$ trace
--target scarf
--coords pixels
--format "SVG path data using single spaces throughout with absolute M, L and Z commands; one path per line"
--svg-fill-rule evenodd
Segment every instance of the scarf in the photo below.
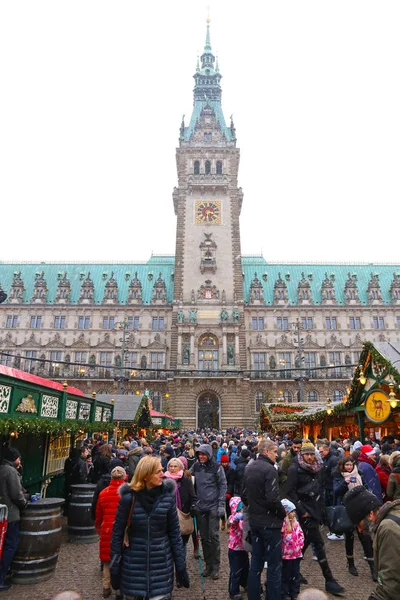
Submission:
M 376 464 L 376 462 L 371 458 L 364 453 L 362 451 L 358 458 L 359 463 L 360 462 L 363 462 L 371 465 L 375 470 Z
M 358 472 L 357 466 L 355 464 L 353 469 L 350 473 L 348 472 L 341 472 L 341 474 L 345 480 L 348 486 L 349 490 L 355 487 L 364 485 L 363 484 L 362 479 Z M 352 482 L 351 483 L 350 478 L 355 478 L 356 481 Z
M 316 473 L 321 470 L 322 466 L 322 460 L 316 453 L 315 457 L 315 461 L 311 464 L 306 463 L 303 457 L 300 452 L 297 456 L 298 456 L 298 463 L 301 468 L 307 471 L 312 473 Z
M 168 471 L 165 472 L 164 475 L 165 478 L 169 478 L 174 480 L 176 481 L 182 478 L 183 476 L 183 470 L 181 470 L 176 473 L 171 473 Z

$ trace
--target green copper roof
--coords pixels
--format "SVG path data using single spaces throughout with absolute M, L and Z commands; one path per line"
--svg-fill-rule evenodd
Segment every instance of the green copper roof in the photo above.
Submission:
M 381 265 L 367 264 L 363 265 L 339 264 L 269 264 L 262 256 L 242 257 L 244 298 L 245 302 L 249 302 L 250 287 L 256 273 L 263 288 L 264 298 L 267 305 L 272 305 L 274 297 L 274 285 L 280 275 L 282 280 L 286 283 L 289 302 L 290 305 L 298 305 L 298 285 L 302 278 L 302 273 L 309 283 L 313 302 L 317 306 L 321 304 L 321 286 L 327 275 L 334 288 L 337 305 L 345 305 L 344 289 L 350 273 L 356 284 L 361 305 L 368 305 L 367 289 L 371 278 L 371 274 L 378 275 L 378 279 L 383 302 L 387 305 L 391 303 L 390 289 L 393 278 L 393 273 L 400 273 L 400 265 Z
M 161 279 L 165 282 L 167 302 L 172 304 L 173 290 L 174 256 L 152 256 L 146 263 L 82 264 L 71 264 L 24 263 L 16 264 L 0 263 L 0 286 L 9 296 L 14 274 L 19 272 L 25 287 L 24 303 L 30 304 L 36 280 L 42 273 L 48 289 L 47 303 L 53 303 L 55 298 L 60 280 L 66 275 L 71 285 L 71 303 L 76 304 L 79 299 L 82 285 L 89 273 L 94 286 L 94 304 L 102 304 L 106 286 L 112 275 L 118 286 L 118 302 L 123 305 L 127 302 L 129 287 L 137 271 L 137 277 L 142 285 L 142 298 L 144 304 L 151 304 L 154 285 L 161 273 Z M 321 287 L 326 277 L 333 286 L 338 306 L 345 304 L 344 291 L 349 274 L 355 283 L 362 307 L 368 305 L 367 289 L 372 276 L 376 275 L 383 301 L 388 306 L 391 302 L 390 289 L 395 273 L 400 274 L 400 265 L 381 265 L 367 264 L 363 265 L 335 264 L 270 264 L 261 256 L 247 256 L 242 258 L 244 301 L 249 303 L 250 286 L 256 274 L 263 288 L 264 298 L 267 306 L 273 304 L 275 282 L 281 277 L 287 287 L 289 305 L 297 305 L 298 284 L 303 278 L 309 283 L 313 302 L 317 306 L 321 304 Z
M 201 62 L 201 67 L 197 58 L 197 63 L 196 72 L 194 76 L 195 81 L 193 110 L 189 126 L 183 128 L 181 135 L 182 140 L 189 141 L 194 131 L 197 122 L 204 107 L 209 106 L 214 110 L 218 122 L 224 135 L 228 141 L 233 141 L 235 138 L 230 127 L 226 126 L 221 104 L 221 90 L 220 81 L 222 76 L 219 71 L 218 62 L 214 68 L 215 58 L 212 52 L 210 37 L 210 31 L 209 20 L 207 24 L 206 40 L 204 48 L 204 52 L 200 58 Z
M 148 262 L 140 264 L 90 264 L 86 263 L 78 264 L 50 264 L 44 263 L 28 264 L 24 263 L 18 264 L 8 264 L 0 263 L 0 285 L 9 296 L 14 274 L 19 271 L 25 287 L 24 303 L 30 303 L 33 294 L 36 277 L 43 272 L 43 277 L 47 285 L 48 290 L 47 303 L 54 303 L 60 279 L 66 274 L 71 286 L 70 303 L 76 304 L 80 296 L 82 284 L 89 274 L 94 286 L 94 298 L 95 304 L 102 304 L 106 285 L 112 274 L 118 285 L 118 300 L 120 304 L 125 304 L 128 297 L 129 286 L 137 271 L 137 277 L 142 285 L 142 298 L 144 304 L 151 304 L 154 285 L 161 273 L 161 279 L 165 282 L 167 302 L 171 304 L 173 297 L 173 285 L 174 257 L 162 257 L 152 256 Z

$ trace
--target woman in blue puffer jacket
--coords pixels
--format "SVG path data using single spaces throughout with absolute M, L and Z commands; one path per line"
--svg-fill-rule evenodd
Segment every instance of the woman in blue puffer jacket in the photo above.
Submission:
M 138 464 L 131 484 L 125 484 L 120 487 L 121 500 L 119 504 L 112 535 L 110 565 L 112 588 L 121 590 L 126 600 L 133 600 L 159 598 L 163 600 L 170 600 L 174 581 L 174 563 L 176 569 L 178 585 L 189 587 L 189 577 L 186 569 L 175 499 L 175 481 L 168 479 L 163 481 L 163 472 L 160 459 L 152 457 L 144 457 Z M 129 545 L 124 548 L 124 534 L 130 515 L 129 530 Z

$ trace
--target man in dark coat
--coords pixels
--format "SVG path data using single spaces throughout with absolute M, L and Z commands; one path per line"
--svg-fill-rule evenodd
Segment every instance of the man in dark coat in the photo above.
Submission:
M 295 504 L 299 519 L 300 525 L 304 533 L 305 539 L 303 555 L 310 543 L 314 544 L 314 549 L 325 580 L 325 588 L 327 592 L 338 596 L 345 591 L 334 579 L 327 561 L 324 544 L 319 527 L 322 518 L 324 507 L 323 472 L 323 466 L 322 459 L 316 453 L 314 445 L 309 442 L 305 442 L 295 460 L 288 470 L 288 480 L 287 497 Z
M 214 579 L 219 579 L 220 557 L 220 536 L 219 529 L 220 519 L 225 517 L 225 507 L 227 488 L 226 478 L 223 468 L 213 458 L 213 450 L 209 444 L 202 444 L 196 452 L 198 460 L 192 467 L 190 472 L 195 477 L 195 488 L 198 499 L 196 507 L 196 512 L 206 568 L 202 574 L 206 577 L 210 576 Z
M 252 544 L 252 557 L 248 580 L 248 600 L 260 600 L 260 576 L 266 560 L 268 564 L 267 593 L 268 598 L 275 599 L 281 599 L 282 546 L 281 541 L 281 528 L 286 514 L 279 497 L 278 473 L 275 467 L 277 456 L 277 446 L 272 440 L 262 439 L 258 447 L 259 455 L 257 459 L 247 466 L 244 473 L 242 496 L 243 503 L 248 507 Z
M 4 581 L 13 558 L 18 546 L 20 526 L 20 513 L 26 506 L 28 502 L 24 495 L 20 476 L 17 469 L 20 464 L 21 455 L 16 448 L 3 448 L 3 459 L 0 468 L 0 504 L 5 504 L 8 509 L 8 522 L 7 529 L 4 540 L 3 552 L 0 564 L 0 592 L 8 590 L 12 585 Z
M 247 449 L 242 449 L 239 457 L 235 459 L 236 469 L 235 468 L 234 490 L 235 494 L 241 496 L 242 487 L 243 483 L 245 469 L 247 466 L 251 458 L 251 452 Z
M 280 497 L 282 499 L 286 498 L 287 492 L 287 476 L 288 470 L 291 465 L 296 457 L 298 453 L 301 449 L 302 443 L 302 438 L 295 438 L 292 442 L 291 446 L 285 457 L 281 461 L 279 465 L 279 471 L 278 469 L 279 477 Z

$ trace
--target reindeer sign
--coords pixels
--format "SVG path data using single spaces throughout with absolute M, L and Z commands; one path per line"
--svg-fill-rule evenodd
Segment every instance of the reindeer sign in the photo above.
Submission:
M 382 389 L 377 391 L 372 391 L 367 397 L 365 401 L 365 412 L 366 416 L 371 422 L 376 423 L 382 423 L 387 420 L 390 414 L 390 405 L 388 401 L 388 396 Z

